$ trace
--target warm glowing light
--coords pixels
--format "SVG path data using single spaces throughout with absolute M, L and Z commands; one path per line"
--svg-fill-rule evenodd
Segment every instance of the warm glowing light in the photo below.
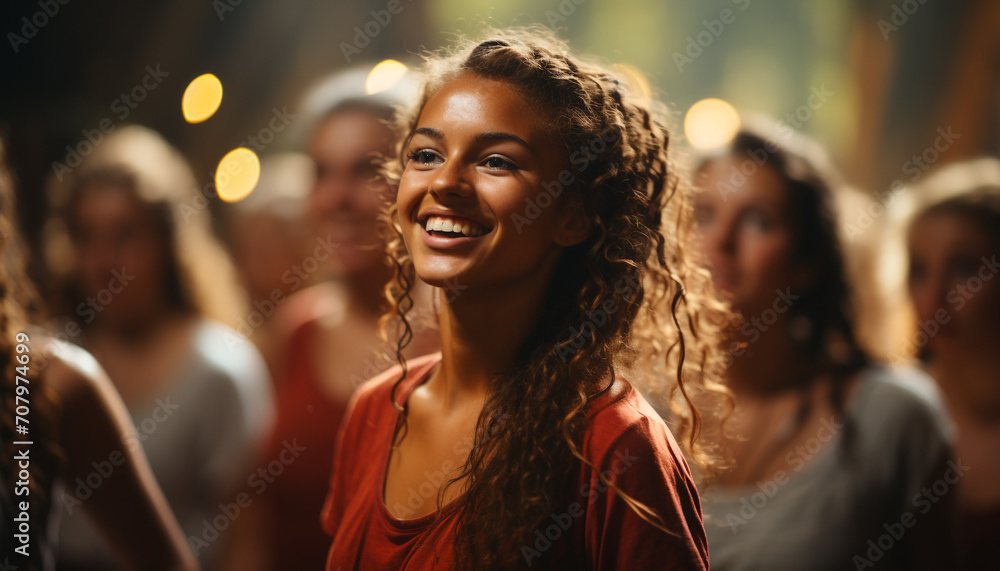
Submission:
M 740 118 L 734 107 L 727 102 L 716 98 L 708 98 L 696 102 L 688 111 L 684 120 L 684 131 L 689 144 L 698 149 L 709 149 L 718 147 L 726 144 L 736 135 L 740 127 Z
M 253 190 L 257 184 L 260 176 L 260 161 L 254 152 L 246 148 L 241 147 L 233 150 L 226 154 L 219 163 L 215 175 L 215 181 L 217 192 L 220 198 L 227 202 L 237 202 L 247 197 Z
M 369 73 L 366 80 L 365 86 L 365 90 L 368 96 L 391 88 L 398 84 L 406 74 L 408 70 L 406 65 L 398 61 L 391 59 L 387 59 L 375 65 Z
M 204 74 L 191 81 L 185 90 L 182 99 L 182 111 L 185 119 L 190 123 L 200 123 L 211 117 L 220 106 L 223 93 L 222 85 L 219 79 L 212 74 Z
M 651 87 L 644 73 L 636 67 L 629 64 L 616 64 L 611 67 L 629 86 L 633 94 L 641 98 L 650 98 L 652 93 Z

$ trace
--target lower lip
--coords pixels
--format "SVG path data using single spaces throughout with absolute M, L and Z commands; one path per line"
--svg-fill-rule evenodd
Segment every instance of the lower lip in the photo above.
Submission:
M 475 237 L 465 236 L 453 238 L 448 238 L 432 235 L 427 232 L 425 227 L 420 227 L 421 236 L 425 244 L 432 248 L 442 250 L 453 249 L 457 249 L 472 243 L 486 236 L 487 234 Z

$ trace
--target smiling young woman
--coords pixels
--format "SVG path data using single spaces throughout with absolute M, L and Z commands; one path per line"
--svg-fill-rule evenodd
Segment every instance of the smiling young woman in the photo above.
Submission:
M 428 59 L 422 93 L 414 108 L 400 117 L 400 160 L 386 171 L 399 190 L 388 212 L 389 252 L 397 273 L 386 291 L 401 325 L 399 351 L 412 338 L 406 318 L 416 277 L 439 289 L 442 352 L 406 362 L 364 384 L 355 395 L 343 422 L 323 522 L 333 540 L 326 568 L 403 569 L 476 568 L 707 569 L 708 557 L 698 494 L 682 450 L 661 418 L 625 377 L 638 383 L 654 380 L 671 388 L 672 420 L 687 451 L 700 462 L 707 458 L 694 442 L 702 421 L 694 402 L 723 394 L 716 383 L 722 360 L 708 349 L 717 345 L 723 313 L 707 295 L 707 275 L 695 270 L 685 256 L 690 212 L 686 187 L 679 186 L 668 156 L 669 134 L 656 108 L 634 95 L 607 70 L 573 55 L 547 31 L 505 30 Z

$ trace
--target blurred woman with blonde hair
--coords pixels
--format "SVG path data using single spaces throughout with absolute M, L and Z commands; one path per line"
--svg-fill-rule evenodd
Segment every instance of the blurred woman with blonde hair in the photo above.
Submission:
M 40 301 L 25 271 L 24 252 L 16 222 L 13 185 L 0 143 L 0 371 L 0 431 L 4 452 L 0 465 L 0 551 L 4 556 L 0 568 L 52 570 L 55 560 L 54 516 L 58 508 L 60 488 L 88 486 L 81 508 L 101 530 L 108 544 L 114 547 L 121 563 L 131 569 L 195 570 L 198 566 L 139 448 L 130 445 L 127 412 L 103 370 L 87 352 L 57 340 L 37 325 Z M 97 466 L 106 473 L 95 487 L 92 470 Z
M 220 507 L 249 475 L 255 444 L 269 424 L 272 412 L 266 367 L 254 346 L 222 323 L 235 323 L 242 299 L 236 287 L 230 262 L 210 232 L 210 214 L 184 159 L 158 135 L 142 127 L 124 127 L 107 137 L 73 174 L 71 180 L 53 196 L 55 211 L 47 229 L 47 257 L 67 324 L 59 328 L 94 354 L 109 374 L 129 408 L 136 426 L 133 435 L 140 441 L 169 502 L 204 567 L 212 569 L 227 526 L 217 524 Z M 66 567 L 105 568 L 109 557 L 97 549 L 91 533 L 72 508 L 82 499 L 67 492 L 61 502 L 67 509 L 64 531 Z

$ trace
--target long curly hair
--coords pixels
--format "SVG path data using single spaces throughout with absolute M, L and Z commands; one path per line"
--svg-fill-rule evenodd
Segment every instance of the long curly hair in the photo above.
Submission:
M 40 302 L 27 276 L 24 260 L 24 250 L 15 220 L 16 213 L 13 184 L 6 162 L 4 147 L 0 143 L 0 370 L 3 374 L 0 383 L 0 440 L 4 453 L 0 461 L 0 479 L 8 486 L 21 479 L 14 453 L 25 448 L 13 445 L 15 441 L 31 441 L 29 455 L 31 459 L 28 477 L 31 509 L 30 553 L 39 554 L 44 544 L 46 521 L 52 502 L 52 486 L 64 459 L 56 438 L 58 428 L 55 421 L 58 412 L 56 398 L 44 383 L 43 369 L 46 362 L 42 354 L 43 340 L 36 337 L 30 328 Z M 27 419 L 28 435 L 18 433 L 17 416 Z M 23 562 L 33 568 L 41 566 L 41 556 L 32 556 Z M 28 415 L 18 414 L 18 406 L 26 403 L 16 400 L 19 396 L 28 400 Z M 28 352 L 17 351 L 18 345 L 24 345 Z M 27 388 L 27 393 L 17 391 L 19 386 Z M 11 497 L 14 503 L 25 498 Z M 21 333 L 30 336 L 26 341 Z M 19 376 L 28 382 L 18 381 Z
M 461 474 L 440 489 L 437 500 L 440 507 L 445 488 L 463 479 L 457 555 L 463 564 L 483 569 L 516 567 L 521 549 L 542 521 L 561 503 L 583 464 L 594 467 L 581 451 L 589 406 L 616 369 L 643 388 L 668 387 L 671 423 L 689 456 L 702 466 L 711 466 L 711 452 L 700 445 L 699 432 L 707 420 L 698 409 L 715 410 L 726 393 L 719 382 L 723 368 L 719 347 L 720 332 L 728 313 L 710 296 L 708 275 L 693 264 L 687 256 L 691 214 L 688 188 L 674 170 L 665 110 L 632 91 L 626 82 L 598 63 L 572 55 L 566 45 L 545 28 L 490 30 L 482 41 L 460 41 L 453 49 L 426 56 L 423 83 L 417 103 L 397 116 L 400 145 L 396 159 L 386 163 L 386 177 L 397 184 L 405 164 L 403 152 L 425 104 L 446 83 L 464 72 L 510 84 L 538 109 L 570 156 L 589 158 L 566 166 L 575 179 L 558 200 L 578 200 L 595 229 L 587 240 L 562 252 L 534 331 L 523 342 L 510 369 L 495 378 L 477 424 L 473 446 Z M 396 278 L 385 287 L 392 309 L 385 320 L 399 318 L 397 356 L 406 377 L 406 364 L 401 353 L 413 336 L 406 314 L 414 306 L 410 293 L 416 280 L 414 265 L 404 246 L 395 205 L 388 206 L 388 251 Z M 658 514 L 610 485 L 639 516 L 669 534 Z

